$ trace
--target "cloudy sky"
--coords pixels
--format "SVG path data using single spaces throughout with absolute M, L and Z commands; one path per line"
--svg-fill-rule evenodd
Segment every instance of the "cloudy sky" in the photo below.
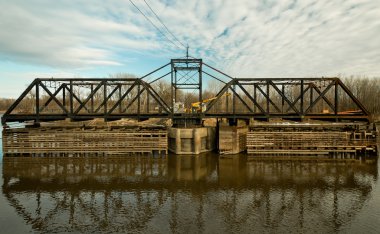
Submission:
M 0 97 L 17 97 L 35 77 L 106 77 L 110 74 L 122 72 L 142 75 L 168 62 L 170 58 L 183 57 L 186 49 L 179 43 L 190 46 L 190 55 L 197 57 L 235 77 L 299 77 L 310 76 L 314 77 L 343 75 L 380 76 L 380 0 L 280 0 L 206 0 L 175 1 L 171 0 L 146 0 L 178 40 L 168 33 L 150 10 L 143 0 L 132 0 L 165 35 L 164 37 L 128 0 L 71 0 L 0 0 Z

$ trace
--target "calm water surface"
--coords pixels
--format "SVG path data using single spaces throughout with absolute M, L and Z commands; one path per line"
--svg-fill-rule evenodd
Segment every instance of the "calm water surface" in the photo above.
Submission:
M 0 233 L 41 232 L 45 233 L 68 232 L 85 232 L 174 233 L 320 233 L 342 232 L 347 233 L 380 233 L 380 183 L 378 177 L 379 166 L 377 162 L 351 162 L 279 160 L 253 160 L 242 155 L 229 158 L 220 158 L 216 155 L 209 154 L 198 156 L 170 156 L 166 159 L 145 157 L 103 158 L 6 158 L 1 160 Z

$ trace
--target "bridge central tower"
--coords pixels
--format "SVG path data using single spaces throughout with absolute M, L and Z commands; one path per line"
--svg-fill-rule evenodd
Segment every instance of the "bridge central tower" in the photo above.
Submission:
M 171 59 L 171 94 L 172 100 L 171 105 L 173 116 L 177 114 L 185 114 L 191 107 L 189 102 L 200 102 L 203 100 L 202 93 L 202 59 L 200 59 L 185 57 L 187 58 Z M 200 112 L 195 118 L 191 118 L 197 122 L 201 121 Z M 188 100 L 189 96 L 193 97 L 191 98 L 197 97 L 197 99 Z M 177 119 L 181 122 L 187 120 Z M 182 95 L 182 98 L 180 98 L 180 91 Z M 203 110 L 198 110 L 201 112 Z

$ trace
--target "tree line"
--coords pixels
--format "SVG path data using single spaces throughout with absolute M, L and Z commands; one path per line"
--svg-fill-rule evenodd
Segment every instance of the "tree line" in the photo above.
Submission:
M 0 98 L 0 112 L 5 112 L 12 104 L 15 100 L 16 99 L 4 98 Z
M 380 120 L 380 78 L 376 78 L 360 77 L 351 76 L 349 77 L 341 77 L 342 82 L 349 88 L 354 95 L 366 108 L 373 116 L 371 116 L 375 119 Z M 348 100 L 344 99 L 340 100 L 342 105 L 346 105 L 349 108 Z

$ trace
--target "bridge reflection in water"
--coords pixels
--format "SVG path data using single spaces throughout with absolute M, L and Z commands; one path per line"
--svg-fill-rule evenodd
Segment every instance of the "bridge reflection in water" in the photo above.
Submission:
M 51 232 L 66 232 L 70 231 L 89 232 L 255 232 L 271 231 L 278 232 L 306 232 L 312 230 L 323 232 L 337 231 L 349 224 L 371 196 L 373 185 L 377 180 L 377 163 L 321 161 L 273 160 L 252 160 L 242 156 L 227 158 L 219 158 L 213 155 L 193 156 L 171 156 L 166 159 L 140 158 L 5 158 L 3 162 L 3 194 L 16 211 L 34 231 Z

